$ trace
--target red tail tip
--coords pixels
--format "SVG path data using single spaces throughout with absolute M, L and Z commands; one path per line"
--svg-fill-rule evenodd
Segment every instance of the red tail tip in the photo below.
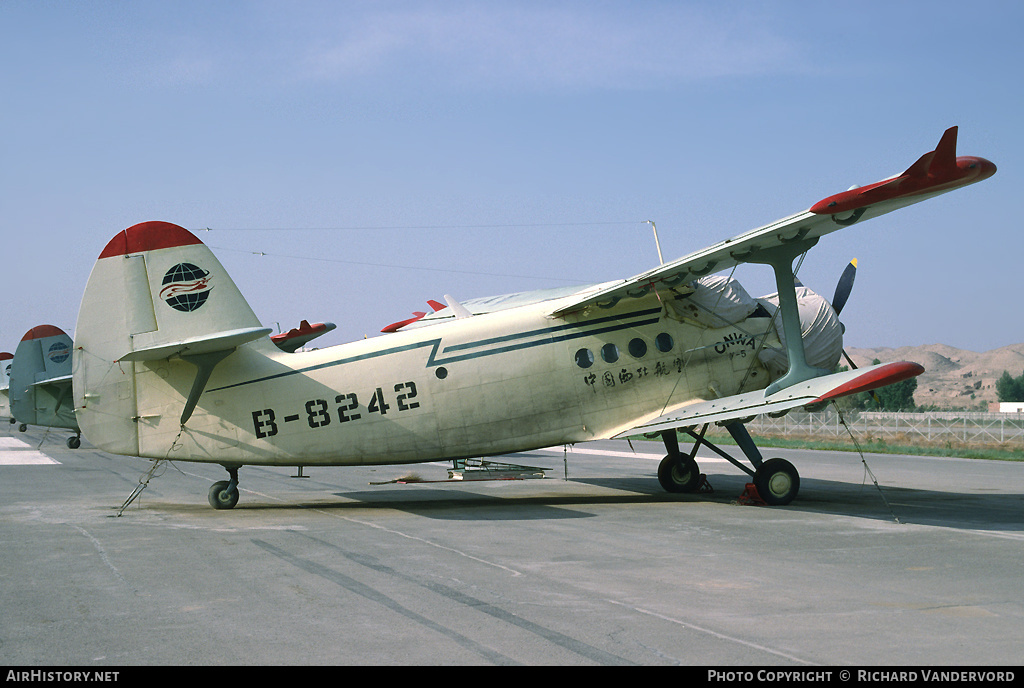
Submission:
M 117 234 L 107 245 L 100 254 L 99 258 L 128 255 L 134 253 L 199 244 L 203 243 L 186 229 L 174 224 L 160 221 L 150 221 L 137 224 Z
M 31 329 L 23 336 L 22 341 L 25 341 L 61 335 L 65 335 L 66 333 L 58 327 L 50 325 L 39 325 Z

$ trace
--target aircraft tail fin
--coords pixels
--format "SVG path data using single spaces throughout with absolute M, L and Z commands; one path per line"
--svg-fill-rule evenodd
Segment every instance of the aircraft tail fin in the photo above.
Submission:
M 0 419 L 12 418 L 9 399 L 9 376 L 10 368 L 12 364 L 13 356 L 10 352 L 0 352 Z
M 269 344 L 270 328 L 263 328 L 230 277 L 210 250 L 187 229 L 165 222 L 144 222 L 118 233 L 102 251 L 89 278 L 78 315 L 74 351 L 74 389 L 76 413 L 83 432 L 95 446 L 116 453 L 141 455 L 140 426 L 180 429 L 190 416 L 214 367 L 240 346 L 264 337 Z M 180 415 L 169 412 L 176 407 Z
M 50 325 L 40 325 L 29 330 L 19 343 L 11 362 L 9 388 L 11 415 L 20 423 L 77 430 L 70 393 L 72 364 L 72 339 L 60 328 Z

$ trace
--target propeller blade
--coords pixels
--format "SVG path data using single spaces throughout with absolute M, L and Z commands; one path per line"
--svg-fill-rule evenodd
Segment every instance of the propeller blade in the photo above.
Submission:
M 848 299 L 852 289 L 856 273 L 857 265 L 857 260 L 853 259 L 847 266 L 841 276 L 831 303 L 834 310 L 838 316 Z
M 857 259 L 852 259 L 843 272 L 837 285 L 835 293 L 832 302 L 833 309 L 838 315 L 844 306 L 850 295 L 855 278 L 857 266 Z M 843 348 L 841 351 L 843 357 L 848 363 L 851 370 L 855 370 L 859 368 Z M 869 393 L 875 403 L 880 406 L 881 402 L 875 390 L 870 390 Z M 845 334 L 845 327 L 840 322 L 843 331 Z

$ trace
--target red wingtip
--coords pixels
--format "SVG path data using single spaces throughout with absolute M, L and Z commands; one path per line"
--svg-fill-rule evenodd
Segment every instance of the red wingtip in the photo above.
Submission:
M 13 358 L 13 354 L 12 354 L 8 352 L 0 352 L 0 361 L 4 360 L 8 360 Z
M 924 367 L 916 363 L 903 361 L 883 365 L 876 369 L 867 371 L 844 385 L 836 388 L 814 401 L 811 405 L 837 398 L 889 385 L 921 374 L 925 371 Z
M 397 331 L 407 325 L 417 321 L 427 314 L 424 312 L 417 311 L 413 313 L 414 317 L 409 319 L 397 322 L 389 325 L 382 329 L 381 332 L 386 333 L 392 333 Z
M 300 322 L 299 327 L 290 329 L 289 331 L 271 336 L 272 341 L 277 342 L 283 342 L 301 335 L 306 335 L 328 330 L 326 323 L 317 323 L 312 325 L 305 319 Z
M 954 126 L 945 131 L 934 151 L 924 154 L 901 175 L 873 184 L 832 195 L 813 205 L 809 211 L 816 214 L 834 214 L 852 211 L 885 201 L 953 189 L 987 179 L 995 173 L 997 167 L 986 159 L 968 156 L 956 157 L 958 127 Z
M 129 255 L 129 254 L 188 245 L 203 243 L 189 231 L 175 224 L 158 221 L 151 221 L 137 224 L 117 234 L 107 245 L 100 254 L 99 258 Z

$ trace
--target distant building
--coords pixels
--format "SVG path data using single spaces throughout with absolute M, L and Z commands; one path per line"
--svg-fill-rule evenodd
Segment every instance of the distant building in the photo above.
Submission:
M 989 402 L 989 412 L 1012 413 L 1024 413 L 1024 402 Z

